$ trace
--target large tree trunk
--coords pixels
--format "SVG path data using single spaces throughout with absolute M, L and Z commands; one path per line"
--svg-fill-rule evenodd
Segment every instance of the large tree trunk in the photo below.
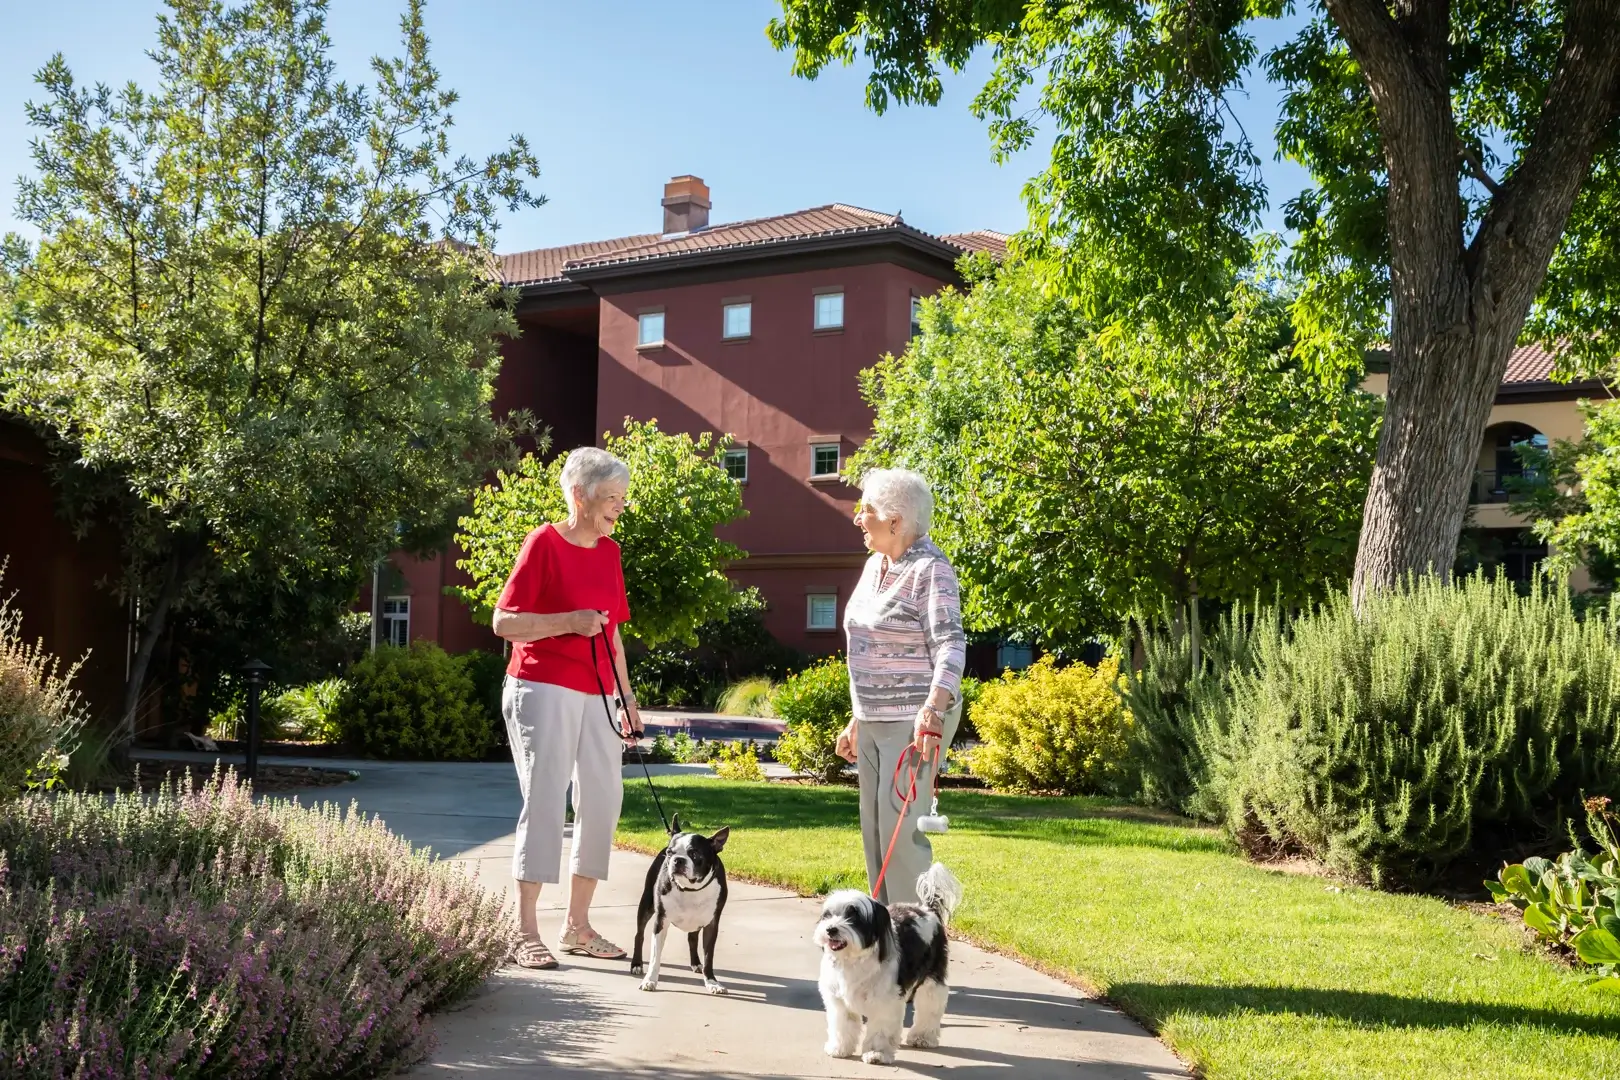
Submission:
M 1368 591 L 1395 587 L 1407 574 L 1449 574 L 1468 501 L 1471 476 L 1485 424 L 1502 375 L 1603 134 L 1620 110 L 1620 0 L 1571 0 L 1559 56 L 1532 139 L 1512 173 L 1499 186 L 1465 155 L 1452 112 L 1448 72 L 1450 5 L 1444 0 L 1396 0 L 1393 15 L 1385 0 L 1326 0 L 1327 7 L 1361 68 L 1375 106 L 1389 177 L 1388 221 L 1391 263 L 1391 367 L 1386 412 L 1366 507 L 1352 590 L 1357 603 Z M 1459 184 L 1465 165 L 1493 194 L 1477 232 L 1469 240 Z

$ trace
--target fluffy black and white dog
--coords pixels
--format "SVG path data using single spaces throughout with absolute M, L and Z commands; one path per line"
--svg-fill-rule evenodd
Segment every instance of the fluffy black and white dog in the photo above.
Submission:
M 920 904 L 899 903 L 886 907 L 861 891 L 835 891 L 825 902 L 813 939 L 824 949 L 819 984 L 828 1019 L 827 1055 L 842 1058 L 860 1055 L 867 1064 L 892 1064 L 897 1046 L 937 1047 L 948 995 L 946 923 L 962 897 L 961 885 L 942 864 L 936 863 L 916 882 Z M 902 1031 L 907 1002 L 915 1005 L 913 1027 Z
M 648 922 L 652 919 L 654 932 L 650 960 L 639 988 L 645 991 L 657 990 L 665 938 L 671 926 L 688 933 L 692 971 L 702 973 L 709 994 L 727 994 L 726 988 L 715 978 L 713 965 L 720 918 L 729 892 L 725 872 L 719 856 L 729 836 L 729 826 L 710 836 L 681 831 L 678 813 L 670 823 L 673 831 L 668 847 L 653 860 L 648 872 L 640 905 L 631 963 L 631 974 L 643 975 L 643 945 Z M 700 934 L 702 943 L 702 958 L 698 957 Z

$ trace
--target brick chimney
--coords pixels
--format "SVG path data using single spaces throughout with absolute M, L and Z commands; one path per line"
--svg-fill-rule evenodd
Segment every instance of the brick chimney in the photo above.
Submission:
M 701 178 L 690 175 L 674 176 L 665 186 L 662 204 L 664 211 L 663 234 L 670 234 L 692 232 L 708 227 L 709 210 L 711 206 L 709 189 Z

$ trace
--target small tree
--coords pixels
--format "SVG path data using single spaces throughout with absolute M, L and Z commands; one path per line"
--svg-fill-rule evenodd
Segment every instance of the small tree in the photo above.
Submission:
M 631 617 L 624 630 L 649 647 L 672 640 L 695 646 L 697 628 L 725 616 L 733 606 L 733 587 L 723 570 L 745 554 L 739 548 L 716 537 L 715 530 L 744 516 L 740 490 L 724 469 L 723 457 L 731 439 L 705 432 L 696 437 L 659 431 L 656 420 L 637 422 L 626 417 L 623 436 L 605 435 L 604 448 L 626 462 L 631 472 L 630 507 L 619 521 L 614 538 L 621 545 Z M 545 523 L 565 520 L 568 509 L 559 483 L 564 456 L 545 463 L 531 454 L 476 494 L 472 515 L 462 518 L 456 539 L 467 555 L 457 564 L 471 575 L 475 584 L 459 590 L 460 597 L 480 611 L 492 612 L 527 534 Z
M 1228 312 L 1171 341 L 1152 331 L 1096 330 L 1073 300 L 1047 295 L 1034 272 L 1016 265 L 978 283 L 968 295 L 948 291 L 924 305 L 924 332 L 901 358 L 887 358 L 865 376 L 865 392 L 876 410 L 875 433 L 848 467 L 852 478 L 871 465 L 904 463 L 928 475 L 938 499 L 933 532 L 963 577 L 965 615 L 971 628 L 1032 630 L 1058 642 L 1114 633 L 1132 613 L 1199 600 L 1245 598 L 1258 589 L 1297 601 L 1349 576 L 1380 414 L 1376 397 L 1303 371 L 1287 346 L 1285 299 L 1247 283 L 1233 289 Z
M 325 0 L 171 0 L 159 22 L 156 91 L 78 86 L 60 55 L 39 71 L 44 100 L 28 107 L 37 175 L 21 182 L 17 212 L 42 234 L 37 247 L 7 238 L 0 336 L 2 403 L 58 436 L 65 447 L 64 491 L 80 494 L 80 516 L 112 503 L 127 547 L 123 588 L 141 614 L 123 716 L 129 735 L 153 654 L 176 612 L 204 610 L 228 620 L 222 599 L 232 588 L 274 598 L 310 579 L 359 578 L 376 557 L 446 523 L 507 446 L 490 410 L 500 339 L 516 330 L 482 250 L 491 248 L 497 206 L 536 205 L 523 180 L 538 171 L 524 141 L 482 160 L 451 156 L 448 142 L 456 96 L 437 82 L 418 0 L 401 20 L 403 58 L 373 60 L 374 87 L 337 81 L 324 26 Z

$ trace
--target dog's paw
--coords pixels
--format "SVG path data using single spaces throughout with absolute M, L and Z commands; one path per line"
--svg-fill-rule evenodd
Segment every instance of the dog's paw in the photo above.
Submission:
M 643 991 L 653 992 L 657 990 L 658 986 L 657 980 L 650 978 L 645 978 L 639 983 L 639 988 Z
M 906 1030 L 901 1040 L 902 1046 L 921 1048 L 932 1048 L 940 1045 L 940 1033 L 936 1031 L 923 1031 L 914 1027 Z
M 861 1055 L 861 1060 L 867 1064 L 892 1064 L 896 1058 L 893 1050 L 869 1050 Z
M 645 970 L 645 966 L 643 962 L 639 961 L 632 961 L 630 965 L 630 973 L 634 976 L 640 976 L 644 974 Z
M 855 1046 L 829 1040 L 823 1048 L 827 1056 L 834 1058 L 851 1058 L 855 1056 Z
M 728 988 L 716 980 L 705 980 L 705 985 L 709 994 L 719 996 L 728 994 Z
M 702 963 L 696 963 L 691 965 L 692 972 L 701 975 L 704 970 Z

